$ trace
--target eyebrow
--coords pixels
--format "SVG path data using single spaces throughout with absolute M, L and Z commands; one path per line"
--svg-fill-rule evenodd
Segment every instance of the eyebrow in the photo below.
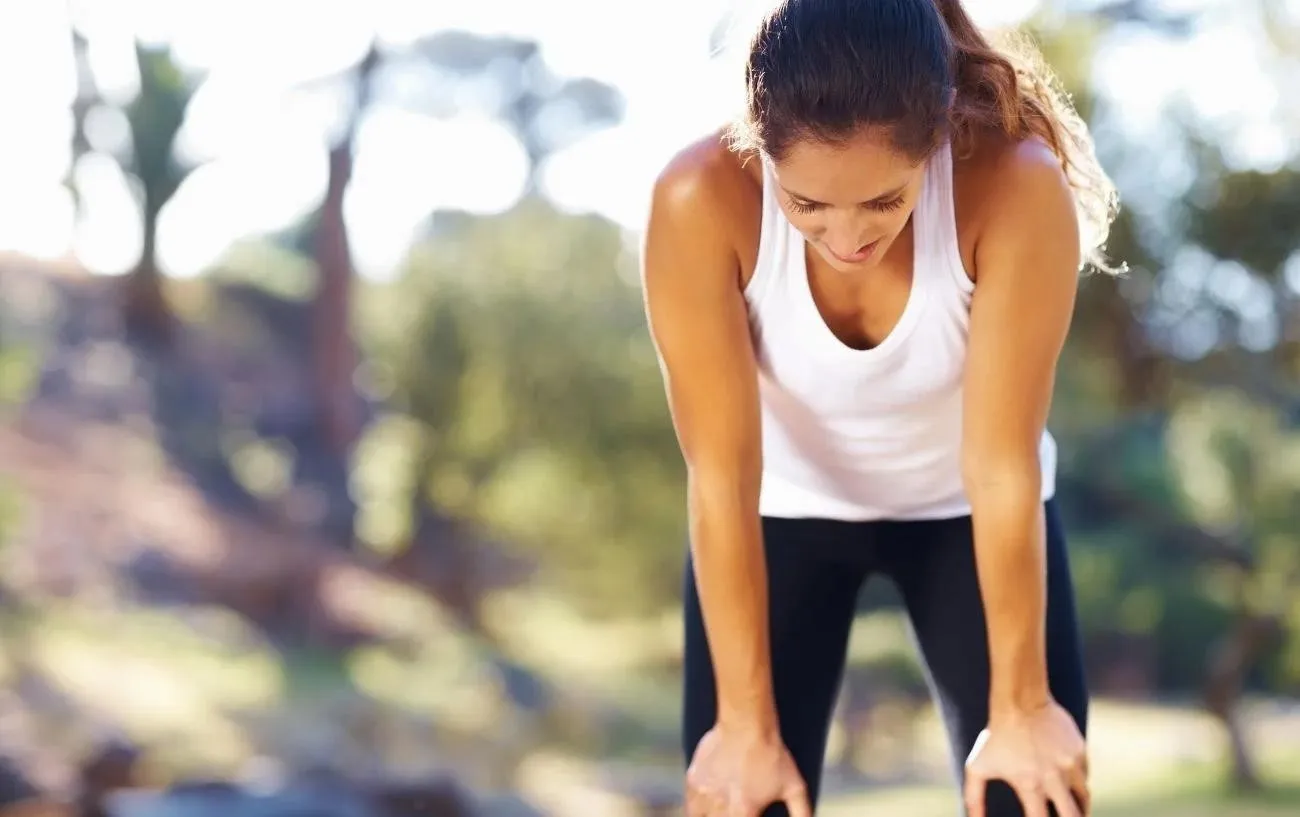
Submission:
M 906 189 L 906 184 L 897 188 L 866 201 L 858 204 L 874 204 L 895 199 L 904 193 Z M 832 206 L 828 204 L 802 195 L 783 187 L 782 190 L 790 197 L 804 204 L 820 206 Z

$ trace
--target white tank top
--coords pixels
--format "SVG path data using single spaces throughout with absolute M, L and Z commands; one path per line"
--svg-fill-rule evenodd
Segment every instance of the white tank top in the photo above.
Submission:
M 970 514 L 961 474 L 963 378 L 973 283 L 965 272 L 959 249 L 953 203 L 952 156 L 946 144 L 928 162 L 922 191 L 912 217 L 914 268 L 911 292 L 898 324 L 876 347 L 858 351 L 842 343 L 826 325 L 814 301 L 808 279 L 804 239 L 786 217 L 777 200 L 770 168 L 764 166 L 762 222 L 756 268 L 745 290 L 760 379 L 763 457 L 760 514 L 773 517 L 809 517 L 848 520 L 949 518 Z M 1044 501 L 1055 492 L 1056 444 L 1045 431 L 1039 447 Z

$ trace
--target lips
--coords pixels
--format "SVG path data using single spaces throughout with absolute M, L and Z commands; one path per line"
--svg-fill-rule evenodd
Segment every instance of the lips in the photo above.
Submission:
M 861 263 L 867 260 L 874 254 L 875 250 L 879 243 L 879 238 L 877 240 L 865 245 L 849 256 L 843 256 L 828 248 L 832 256 L 842 263 L 849 264 Z

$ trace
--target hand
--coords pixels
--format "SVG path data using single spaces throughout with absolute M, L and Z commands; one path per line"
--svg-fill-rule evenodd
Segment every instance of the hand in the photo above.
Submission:
M 1026 817 L 1048 817 L 1048 802 L 1054 806 L 1059 817 L 1088 817 L 1090 810 L 1090 795 L 1087 785 L 1087 759 L 1085 742 L 1073 718 L 1054 701 L 1038 709 L 992 718 L 987 728 L 979 735 L 966 762 L 965 801 L 970 817 L 985 817 L 984 803 L 987 783 L 991 780 L 1002 780 L 1011 786 L 1020 800 Z
M 716 726 L 700 740 L 687 772 L 686 817 L 759 817 L 770 804 L 785 802 L 791 817 L 813 817 L 805 784 L 791 756 L 777 734 L 759 731 Z

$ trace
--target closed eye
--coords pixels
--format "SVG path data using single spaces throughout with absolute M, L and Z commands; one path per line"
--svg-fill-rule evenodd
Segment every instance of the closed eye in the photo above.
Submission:
M 789 199 L 789 206 L 792 211 L 802 214 L 810 214 L 815 212 L 823 206 L 816 203 L 805 202 L 795 199 Z
M 904 206 L 904 199 L 901 195 L 887 200 L 878 200 L 864 203 L 860 206 L 866 209 L 879 212 L 893 212 Z M 787 203 L 792 211 L 801 214 L 812 214 L 826 206 L 820 203 L 803 201 L 798 199 L 790 198 Z

